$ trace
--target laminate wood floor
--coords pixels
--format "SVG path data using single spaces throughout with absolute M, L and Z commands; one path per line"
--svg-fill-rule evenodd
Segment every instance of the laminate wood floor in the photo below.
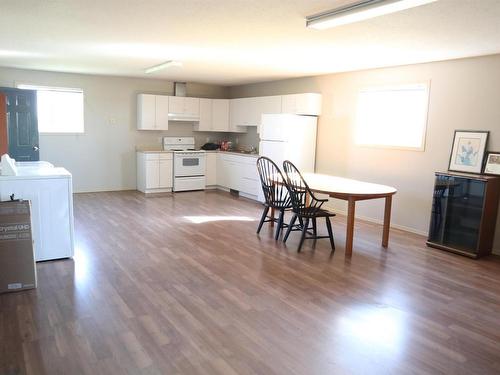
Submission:
M 262 208 L 256 203 L 221 192 L 192 192 L 148 198 L 137 192 L 112 192 L 106 193 L 77 194 L 75 198 L 76 254 L 74 259 L 37 263 L 39 289 L 30 291 L 0 295 L 0 374 L 357 374 L 500 374 L 500 262 L 497 256 L 475 261 L 426 247 L 423 237 L 392 229 L 388 250 L 380 247 L 381 226 L 357 221 L 353 257 L 344 259 L 345 216 L 333 219 L 337 250 L 331 258 L 328 240 L 318 240 L 314 249 L 311 242 L 306 242 L 301 253 L 296 252 L 299 232 L 292 233 L 286 246 L 274 240 L 267 225 L 259 235 L 254 234 Z

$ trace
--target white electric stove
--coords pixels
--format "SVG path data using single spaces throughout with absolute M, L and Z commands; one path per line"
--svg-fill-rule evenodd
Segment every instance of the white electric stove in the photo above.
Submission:
M 173 159 L 174 163 L 173 172 L 173 192 L 197 190 L 204 190 L 206 185 L 205 176 L 206 155 L 204 150 L 195 150 L 195 144 L 194 137 L 163 137 L 163 149 L 166 151 L 173 151 Z

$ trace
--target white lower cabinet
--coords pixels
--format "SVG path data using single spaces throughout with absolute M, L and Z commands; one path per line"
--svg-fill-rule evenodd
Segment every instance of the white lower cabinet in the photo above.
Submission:
M 217 153 L 216 156 L 216 184 L 221 187 L 225 187 L 228 188 L 229 184 L 229 165 L 226 159 L 221 154 Z
M 173 154 L 168 152 L 166 153 L 160 152 L 156 153 L 146 152 L 137 152 L 137 189 L 144 193 L 167 192 L 172 191 L 173 183 Z
M 159 188 L 172 188 L 173 184 L 173 159 L 171 154 L 160 154 L 159 167 Z M 165 155 L 170 156 L 170 158 L 166 158 Z
M 235 190 L 252 199 L 257 199 L 260 186 L 256 163 L 257 158 L 253 156 L 240 155 L 217 153 L 217 185 L 224 188 Z
M 245 163 L 242 166 L 241 171 L 240 190 L 247 194 L 254 196 L 258 196 L 258 190 L 260 186 L 258 173 L 256 165 L 256 158 L 251 164 Z
M 147 192 L 144 190 L 151 189 L 155 189 L 159 188 L 160 184 L 159 165 L 159 160 L 145 160 L 145 165 L 144 182 L 143 189 L 139 189 L 140 191 Z
M 206 152 L 206 165 L 205 176 L 207 188 L 217 188 L 236 190 L 243 196 L 256 200 L 261 200 L 259 192 L 261 188 L 256 165 L 257 158 L 255 156 L 241 155 L 218 152 Z M 173 187 L 173 154 L 165 152 L 151 153 L 153 152 L 137 152 L 137 189 L 144 193 L 171 192 Z
M 211 152 L 207 152 L 206 155 L 206 171 L 205 175 L 206 181 L 206 186 L 209 187 L 215 187 L 217 184 L 217 153 Z

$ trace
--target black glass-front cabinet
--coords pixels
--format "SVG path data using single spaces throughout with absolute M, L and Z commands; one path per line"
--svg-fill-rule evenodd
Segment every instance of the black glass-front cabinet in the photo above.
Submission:
M 500 178 L 492 176 L 448 173 L 436 173 L 429 233 L 427 245 L 476 258 L 491 253 L 499 200 Z

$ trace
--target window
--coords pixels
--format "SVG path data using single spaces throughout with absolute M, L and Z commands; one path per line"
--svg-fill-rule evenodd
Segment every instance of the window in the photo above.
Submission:
M 38 129 L 40 133 L 84 133 L 83 99 L 83 93 L 82 89 L 63 88 L 23 85 L 19 85 L 18 88 L 23 89 L 37 90 Z
M 355 143 L 360 145 L 419 150 L 423 151 L 425 144 L 425 136 L 429 95 L 429 84 L 417 84 L 400 86 L 364 89 L 359 91 L 355 132 Z

